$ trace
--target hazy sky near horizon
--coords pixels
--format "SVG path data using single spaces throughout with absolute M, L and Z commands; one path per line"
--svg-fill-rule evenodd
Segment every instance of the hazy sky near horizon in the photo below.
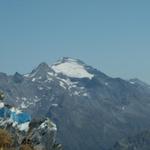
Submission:
M 0 72 L 4 72 L 10 74 L 17 72 L 24 73 L 30 72 L 35 66 L 44 61 L 50 64 L 54 62 L 61 57 L 66 56 L 81 59 L 89 65 L 91 65 L 97 68 L 103 72 L 113 77 L 120 77 L 126 79 L 137 77 L 144 81 L 150 83 L 150 25 L 150 0 L 68 0 L 1 0 L 0 3 Z

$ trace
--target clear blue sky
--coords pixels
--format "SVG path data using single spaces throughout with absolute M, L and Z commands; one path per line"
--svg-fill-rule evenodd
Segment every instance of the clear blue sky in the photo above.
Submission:
M 63 56 L 68 56 L 78 58 L 99 69 L 109 75 L 115 77 L 121 77 L 127 79 L 137 77 L 145 81 L 150 83 L 150 4 L 150 0 L 0 0 L 0 72 L 5 72 L 9 74 L 13 74 L 17 71 L 21 73 L 29 72 L 37 65 L 41 62 L 45 61 L 50 64 L 54 62 L 59 58 Z

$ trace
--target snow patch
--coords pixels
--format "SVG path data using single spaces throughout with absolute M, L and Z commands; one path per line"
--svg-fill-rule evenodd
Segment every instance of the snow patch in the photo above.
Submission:
M 29 74 L 25 74 L 24 77 L 29 77 L 31 75 Z
M 75 90 L 74 95 L 75 95 L 79 96 L 80 94 L 80 92 L 76 91 Z
M 79 82 L 73 82 L 68 78 L 69 79 L 64 79 L 57 77 L 57 79 L 58 79 L 69 86 L 71 88 L 72 87 L 76 87 L 76 84 Z
M 3 108 L 5 106 L 3 102 L 0 102 L 0 108 Z
M 60 81 L 59 82 L 60 86 L 64 88 L 65 90 L 66 88 L 64 82 Z
M 18 114 L 22 113 L 22 111 L 14 107 L 13 106 L 10 110 L 12 111 L 10 112 L 16 112 L 14 113 Z
M 131 81 L 130 80 L 130 84 L 135 84 L 135 82 Z
M 58 104 L 52 104 L 52 106 L 57 107 L 58 107 Z
M 32 82 L 35 82 L 36 79 L 34 78 L 33 77 Z
M 94 75 L 89 73 L 84 67 L 85 66 L 81 65 L 74 60 L 70 59 L 68 59 L 68 62 L 66 62 L 58 64 L 53 65 L 52 68 L 56 73 L 61 73 L 70 77 L 77 78 L 87 78 L 92 79 Z
M 38 87 L 39 90 L 43 90 L 43 87 Z
M 83 95 L 84 97 L 88 97 L 88 93 L 84 93 Z
M 54 76 L 54 73 L 52 72 L 48 72 L 48 75 L 53 76 Z
M 27 104 L 26 106 L 24 102 L 22 102 L 20 106 L 23 110 L 24 109 L 28 107 Z
M 86 88 L 84 87 L 80 87 L 81 90 L 84 90 Z
M 26 133 L 29 129 L 29 126 L 30 122 L 26 122 L 21 124 L 20 124 L 17 126 L 20 131 L 26 131 Z
M 27 98 L 25 97 L 20 98 L 25 101 L 27 101 Z

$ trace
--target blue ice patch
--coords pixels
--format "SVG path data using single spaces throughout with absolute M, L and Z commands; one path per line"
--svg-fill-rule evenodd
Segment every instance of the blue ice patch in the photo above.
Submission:
M 11 119 L 19 124 L 25 123 L 26 122 L 30 122 L 31 120 L 31 116 L 30 115 L 26 113 L 22 113 L 16 114 L 16 112 L 11 112 Z
M 4 107 L 0 109 L 0 117 L 4 118 L 3 117 L 9 118 L 11 116 L 11 112 L 8 108 Z
M 17 119 L 19 120 L 17 120 L 19 124 L 27 122 L 30 122 L 31 120 L 31 116 L 29 114 L 25 113 L 21 113 L 17 115 Z
M 9 109 L 5 107 L 4 107 L 0 109 L 0 118 L 6 118 L 4 119 L 9 118 L 11 118 L 11 120 L 18 123 L 19 124 L 25 123 L 26 122 L 30 122 L 31 120 L 31 116 L 29 114 L 22 112 L 18 114 L 15 112 L 13 112 Z

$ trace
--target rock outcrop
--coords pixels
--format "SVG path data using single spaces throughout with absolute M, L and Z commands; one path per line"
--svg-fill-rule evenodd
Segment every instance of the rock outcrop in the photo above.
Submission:
M 18 109 L 9 105 L 7 105 L 2 102 L 0 104 L 0 128 L 1 128 L 0 137 L 5 137 L 9 139 L 8 136 L 9 134 L 10 136 L 10 142 L 6 145 L 4 142 L 5 147 L 9 149 L 10 150 L 27 150 L 53 150 L 62 150 L 62 149 L 61 145 L 57 144 L 55 140 L 57 130 L 56 126 L 50 119 L 46 118 L 36 120 L 32 120 L 29 114 L 25 113 Z M 3 147 L 3 143 L 1 146 L 0 148 Z M 7 133 L 8 134 L 5 134 L 3 133 Z M 2 133 L 4 134 L 2 135 L 1 134 Z

